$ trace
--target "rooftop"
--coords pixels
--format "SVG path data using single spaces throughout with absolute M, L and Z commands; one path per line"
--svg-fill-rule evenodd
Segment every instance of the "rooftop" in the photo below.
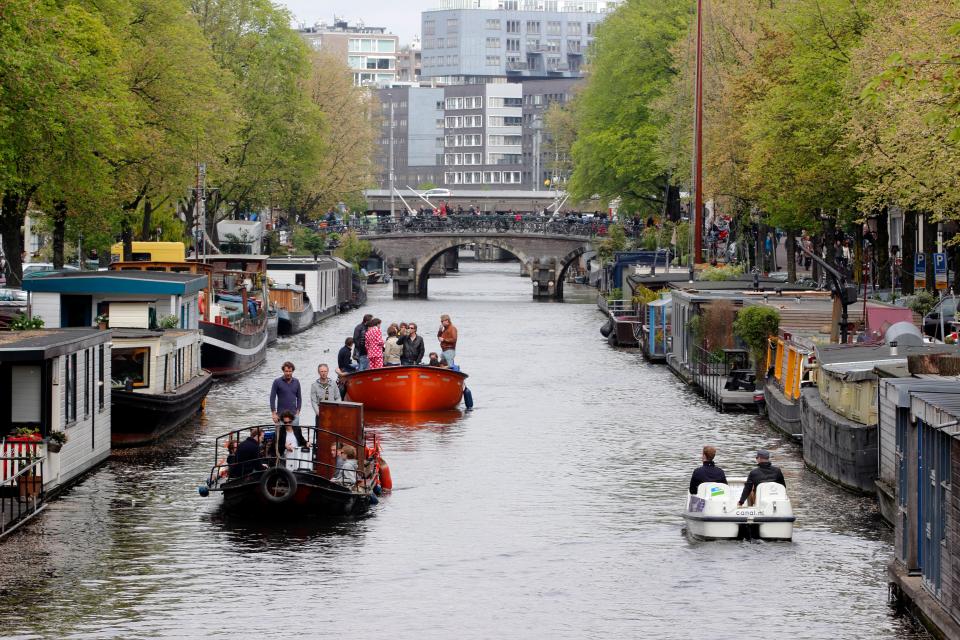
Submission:
M 937 354 L 942 353 L 960 355 L 960 349 L 957 345 L 935 344 L 911 345 L 901 345 L 897 350 L 897 355 L 891 355 L 891 347 L 886 344 L 872 345 L 832 344 L 830 345 L 820 345 L 817 349 L 817 361 L 824 365 L 845 364 L 856 364 L 858 369 L 869 364 L 871 369 L 879 364 L 891 361 L 900 360 L 906 361 L 908 356 Z
M 135 294 L 188 295 L 205 289 L 207 285 L 207 276 L 200 274 L 132 270 L 130 271 L 85 271 L 51 272 L 24 279 L 22 286 L 23 290 L 31 292 L 70 293 L 79 294 Z
M 72 352 L 108 341 L 112 334 L 108 331 L 102 331 L 95 328 L 66 328 L 62 329 L 43 329 L 0 333 L 0 360 L 33 360 L 44 359 Z

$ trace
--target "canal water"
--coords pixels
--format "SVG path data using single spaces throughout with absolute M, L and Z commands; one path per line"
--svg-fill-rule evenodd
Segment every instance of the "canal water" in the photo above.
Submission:
M 638 352 L 610 349 L 597 331 L 602 323 L 590 290 L 567 287 L 568 303 L 535 303 L 517 265 L 461 263 L 461 273 L 430 281 L 430 300 L 392 301 L 388 286 L 372 287 L 367 308 L 334 318 L 271 349 L 265 366 L 243 379 L 215 386 L 204 418 L 161 446 L 116 456 L 48 508 L 42 516 L 0 544 L 0 636 L 23 638 L 281 638 L 330 636 L 410 638 L 635 638 L 919 638 L 924 634 L 888 606 L 884 567 L 891 557 L 891 533 L 881 524 L 872 502 L 845 494 L 803 469 L 799 447 L 782 439 L 756 416 L 719 414 L 662 367 L 645 364 Z M 432 415 L 424 421 L 368 416 L 381 435 L 396 487 L 365 519 L 318 524 L 239 523 L 221 515 L 217 497 L 200 498 L 195 490 L 213 463 L 211 445 L 216 433 L 268 419 L 268 388 L 285 360 L 293 360 L 306 390 L 318 362 L 335 362 L 337 349 L 365 311 L 390 321 L 418 321 L 430 351 L 441 313 L 449 313 L 461 332 L 457 360 L 467 372 L 477 405 L 474 412 Z M 680 533 L 688 480 L 706 442 L 719 447 L 718 461 L 729 473 L 745 474 L 757 447 L 769 448 L 785 474 L 798 519 L 794 543 L 690 543 Z

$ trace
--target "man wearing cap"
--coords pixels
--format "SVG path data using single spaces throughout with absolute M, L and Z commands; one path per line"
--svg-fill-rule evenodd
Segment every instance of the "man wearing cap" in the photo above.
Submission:
M 726 479 L 724 471 L 715 465 L 714 460 L 716 453 L 716 448 L 708 445 L 703 447 L 702 454 L 702 466 L 695 469 L 691 477 L 689 491 L 691 495 L 696 495 L 700 484 L 707 482 L 713 482 L 726 484 Z
M 737 505 L 739 507 L 749 500 L 749 504 L 753 504 L 755 496 L 755 489 L 760 483 L 769 482 L 775 482 L 785 486 L 785 481 L 782 472 L 778 467 L 772 466 L 770 459 L 770 451 L 763 449 L 759 449 L 756 454 L 757 467 L 752 470 L 748 476 L 744 488 Z

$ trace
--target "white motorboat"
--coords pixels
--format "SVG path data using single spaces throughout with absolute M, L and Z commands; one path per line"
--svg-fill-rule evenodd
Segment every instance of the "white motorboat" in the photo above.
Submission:
M 728 484 L 707 482 L 699 485 L 697 495 L 689 495 L 683 516 L 689 537 L 706 540 L 756 538 L 766 540 L 791 540 L 795 518 L 790 500 L 783 485 L 772 482 L 760 483 L 756 489 L 756 500 L 753 506 L 737 507 L 737 502 L 747 478 L 728 478 Z

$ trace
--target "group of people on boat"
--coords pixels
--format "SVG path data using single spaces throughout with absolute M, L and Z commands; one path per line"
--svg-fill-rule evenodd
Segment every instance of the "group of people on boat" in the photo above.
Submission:
M 417 322 L 396 322 L 389 325 L 385 339 L 381 328 L 382 321 L 371 314 L 365 314 L 361 322 L 354 328 L 353 336 L 346 339 L 338 354 L 337 374 L 341 374 L 393 366 L 408 366 L 421 364 L 425 356 L 429 357 L 428 365 L 452 368 L 459 371 L 455 362 L 458 333 L 449 316 L 445 314 L 440 317 L 441 324 L 437 336 L 440 346 L 440 352 L 425 353 L 425 346 L 423 337 L 419 335 Z
M 755 490 L 758 485 L 765 482 L 774 482 L 785 486 L 785 481 L 781 469 L 772 465 L 770 452 L 765 449 L 759 449 L 756 453 L 757 466 L 749 473 L 737 505 L 739 507 L 745 504 L 752 505 L 755 499 Z M 689 491 L 690 495 L 696 495 L 700 484 L 710 482 L 726 484 L 727 480 L 724 471 L 714 463 L 717 451 L 715 447 L 708 445 L 702 448 L 702 465 L 694 470 L 690 482 Z
M 280 424 L 282 415 L 286 412 L 293 416 L 294 424 L 299 425 L 303 401 L 300 381 L 294 377 L 295 366 L 291 361 L 286 361 L 281 365 L 282 375 L 274 380 L 270 392 L 270 409 L 274 424 Z M 310 393 L 310 400 L 314 417 L 319 416 L 321 402 L 342 402 L 341 390 L 336 382 L 330 376 L 330 367 L 325 363 L 320 363 L 317 369 L 318 378 L 311 384 Z

